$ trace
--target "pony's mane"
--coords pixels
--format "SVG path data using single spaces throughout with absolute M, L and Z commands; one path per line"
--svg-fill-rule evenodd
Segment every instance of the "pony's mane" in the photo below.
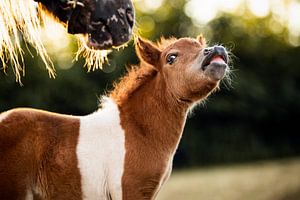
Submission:
M 169 46 L 177 41 L 178 39 L 174 37 L 171 37 L 167 39 L 163 37 L 162 36 L 158 42 L 157 41 L 157 46 L 161 51 L 168 47 Z
M 140 66 L 133 66 L 129 69 L 127 75 L 121 78 L 119 82 L 114 84 L 114 89 L 110 94 L 111 97 L 120 105 L 125 101 L 137 90 L 143 85 L 151 79 L 157 74 L 157 70 L 154 67 L 143 62 L 141 62 Z

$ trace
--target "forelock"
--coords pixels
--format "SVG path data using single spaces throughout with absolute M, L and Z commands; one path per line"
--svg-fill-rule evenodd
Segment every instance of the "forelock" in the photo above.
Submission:
M 172 44 L 174 44 L 177 40 L 178 42 L 178 39 L 174 37 L 171 37 L 167 39 L 163 37 L 162 38 L 161 36 L 160 41 L 157 42 L 157 44 L 158 48 L 162 51 L 166 48 Z

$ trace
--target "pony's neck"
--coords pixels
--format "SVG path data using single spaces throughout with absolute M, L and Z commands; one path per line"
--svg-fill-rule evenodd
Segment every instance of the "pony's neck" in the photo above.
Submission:
M 129 131 L 125 130 L 126 134 L 131 134 L 131 136 L 144 140 L 148 140 L 148 143 L 155 144 L 156 148 L 163 150 L 169 154 L 174 152 L 178 144 L 182 134 L 186 118 L 188 108 L 188 104 L 182 104 L 176 100 L 168 90 L 164 79 L 159 72 L 154 75 L 147 77 L 139 87 L 130 94 L 126 100 L 119 105 L 121 117 L 121 124 L 125 129 L 129 129 Z

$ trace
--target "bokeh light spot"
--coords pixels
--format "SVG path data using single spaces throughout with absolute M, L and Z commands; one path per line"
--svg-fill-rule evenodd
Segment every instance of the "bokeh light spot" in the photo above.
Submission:
M 139 19 L 139 27 L 141 31 L 141 34 L 145 36 L 152 32 L 154 30 L 155 24 L 155 23 L 152 17 L 148 16 L 144 16 Z
M 270 4 L 269 0 L 258 0 L 260 1 L 254 0 L 248 0 L 248 3 L 247 1 L 250 10 L 251 10 L 252 13 L 258 17 L 263 17 L 267 16 L 270 12 Z

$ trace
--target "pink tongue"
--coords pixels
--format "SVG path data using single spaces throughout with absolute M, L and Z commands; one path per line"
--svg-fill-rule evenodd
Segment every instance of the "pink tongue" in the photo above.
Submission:
M 210 63 L 214 62 L 218 62 L 225 63 L 224 59 L 220 56 L 217 56 L 213 57 L 211 61 L 210 62 Z

